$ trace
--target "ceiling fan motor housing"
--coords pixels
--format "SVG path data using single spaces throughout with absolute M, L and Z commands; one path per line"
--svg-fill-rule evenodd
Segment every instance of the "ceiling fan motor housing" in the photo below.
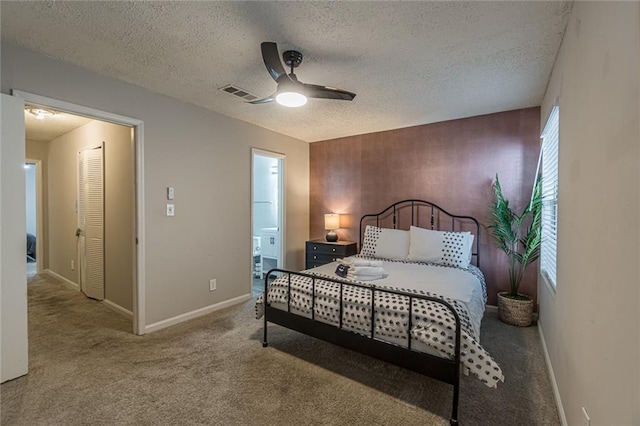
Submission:
M 294 68 L 298 67 L 301 63 L 303 59 L 303 55 L 299 52 L 294 50 L 288 50 L 283 53 L 283 60 L 286 65 Z

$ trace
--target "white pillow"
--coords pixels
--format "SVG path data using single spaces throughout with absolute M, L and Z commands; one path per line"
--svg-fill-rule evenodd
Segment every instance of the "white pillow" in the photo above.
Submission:
M 410 238 L 409 232 L 404 230 L 390 229 L 382 229 L 379 237 L 378 244 L 376 248 L 375 257 L 380 258 L 398 260 L 406 260 L 409 252 Z
M 362 246 L 360 251 L 360 255 L 370 257 L 374 257 L 376 248 L 381 230 L 382 229 L 374 226 L 367 225 L 365 229 Z
M 472 235 L 468 232 L 447 232 L 430 230 L 411 226 L 410 231 L 410 242 L 409 253 L 407 259 L 414 262 L 428 262 L 448 266 L 467 268 L 471 259 L 471 247 Z
M 364 256 L 387 259 L 398 260 L 406 260 L 409 252 L 409 232 L 403 230 L 380 228 L 374 226 L 366 225 L 363 243 L 360 254 Z
M 469 232 L 467 232 L 468 236 L 468 252 L 467 265 L 472 263 L 473 250 L 474 236 L 474 235 Z

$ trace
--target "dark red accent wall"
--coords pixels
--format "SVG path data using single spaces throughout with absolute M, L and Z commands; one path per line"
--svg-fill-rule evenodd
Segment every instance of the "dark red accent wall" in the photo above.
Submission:
M 341 240 L 359 241 L 359 219 L 363 214 L 377 212 L 394 202 L 409 198 L 428 200 L 455 214 L 475 216 L 481 223 L 481 267 L 487 281 L 489 304 L 497 305 L 496 292 L 508 289 L 508 258 L 495 247 L 486 228 L 490 222 L 489 206 L 492 199 L 492 180 L 499 174 L 504 193 L 518 212 L 530 198 L 539 155 L 540 107 L 530 108 L 406 128 L 318 142 L 310 144 L 310 238 L 323 238 L 326 232 L 323 228 L 323 213 L 334 212 L 344 214 L 338 234 Z M 531 265 L 519 290 L 536 298 L 537 265 Z

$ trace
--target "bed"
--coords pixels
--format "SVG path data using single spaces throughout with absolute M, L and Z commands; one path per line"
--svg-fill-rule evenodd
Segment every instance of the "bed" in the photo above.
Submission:
M 453 389 L 451 424 L 457 424 L 460 377 L 461 371 L 475 375 L 489 387 L 495 387 L 504 377 L 498 365 L 480 345 L 480 325 L 486 302 L 486 286 L 480 267 L 479 221 L 471 217 L 451 214 L 431 202 L 412 199 L 395 203 L 378 213 L 364 215 L 360 221 L 360 254 L 302 272 L 274 269 L 265 276 L 265 292 L 256 300 L 256 317 L 264 320 L 263 346 L 267 346 L 267 324 L 271 322 L 415 371 L 452 385 Z M 338 265 L 342 265 L 342 272 L 348 271 L 344 277 L 336 274 Z
M 36 262 L 36 236 L 32 234 L 28 233 L 26 235 L 26 258 L 28 263 L 31 263 Z

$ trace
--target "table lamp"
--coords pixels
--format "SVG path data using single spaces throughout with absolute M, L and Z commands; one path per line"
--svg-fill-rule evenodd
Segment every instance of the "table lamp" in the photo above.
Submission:
M 334 242 L 338 241 L 338 236 L 335 232 L 340 226 L 339 214 L 332 213 L 330 214 L 325 214 L 324 216 L 325 230 L 329 231 L 326 236 L 326 240 L 329 242 Z

